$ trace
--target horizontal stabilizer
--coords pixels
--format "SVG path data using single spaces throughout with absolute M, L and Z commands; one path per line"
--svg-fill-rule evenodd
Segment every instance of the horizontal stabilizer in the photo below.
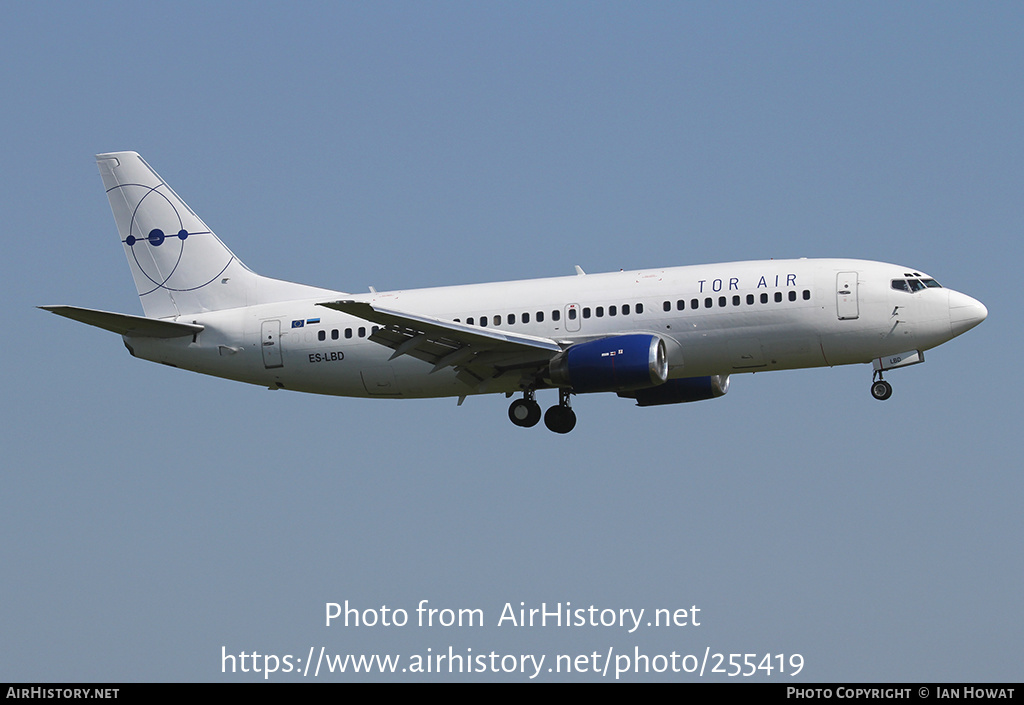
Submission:
M 106 330 L 123 335 L 159 338 L 171 338 L 194 335 L 204 329 L 203 325 L 183 323 L 71 306 L 39 306 L 41 309 Z

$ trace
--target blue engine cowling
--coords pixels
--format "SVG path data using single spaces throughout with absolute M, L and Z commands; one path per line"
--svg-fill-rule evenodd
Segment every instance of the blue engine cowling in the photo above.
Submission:
M 664 383 L 668 378 L 668 367 L 665 343 L 659 336 L 648 334 L 632 334 L 605 338 L 577 344 L 558 354 L 549 364 L 549 377 L 554 386 L 569 387 L 576 393 L 638 390 Z
M 620 392 L 617 396 L 635 399 L 638 406 L 649 406 L 697 401 L 719 397 L 727 393 L 729 385 L 729 375 L 713 375 L 713 376 L 673 379 L 661 385 L 630 391 Z

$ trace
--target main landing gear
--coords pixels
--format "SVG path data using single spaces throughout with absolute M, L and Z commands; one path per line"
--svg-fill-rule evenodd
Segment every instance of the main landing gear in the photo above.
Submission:
M 544 417 L 545 424 L 548 429 L 556 433 L 565 434 L 570 432 L 576 426 L 576 417 L 575 412 L 571 409 L 569 399 L 570 394 L 569 390 L 559 388 L 559 404 L 549 408 Z
M 542 413 L 540 406 L 535 399 L 535 394 L 534 390 L 528 390 L 524 392 L 524 397 L 513 402 L 510 406 L 508 412 L 509 417 L 513 424 L 523 427 L 531 427 L 535 425 L 540 421 Z
M 559 388 L 559 404 L 553 406 L 543 415 L 545 424 L 550 431 L 562 434 L 569 433 L 576 425 L 576 413 L 571 409 L 569 400 L 570 394 L 569 390 Z M 510 406 L 508 412 L 509 417 L 513 424 L 523 427 L 534 427 L 541 419 L 541 409 L 535 398 L 535 390 L 526 390 L 522 399 L 515 400 Z
M 881 401 L 887 400 L 891 397 L 893 390 L 891 384 L 882 379 L 882 372 L 876 370 L 873 375 L 873 381 L 871 387 L 871 393 L 874 398 Z

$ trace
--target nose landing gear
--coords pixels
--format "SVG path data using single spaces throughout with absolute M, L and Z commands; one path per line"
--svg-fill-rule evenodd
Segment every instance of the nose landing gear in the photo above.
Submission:
M 893 390 L 891 384 L 882 379 L 882 371 L 876 370 L 873 375 L 873 381 L 871 387 L 871 393 L 874 398 L 881 401 L 887 400 L 891 397 Z
M 910 350 L 901 353 L 877 358 L 872 362 L 874 369 L 871 388 L 872 396 L 876 399 L 882 401 L 889 399 L 893 390 L 891 385 L 883 379 L 883 371 L 919 364 L 925 361 L 923 352 L 919 350 Z

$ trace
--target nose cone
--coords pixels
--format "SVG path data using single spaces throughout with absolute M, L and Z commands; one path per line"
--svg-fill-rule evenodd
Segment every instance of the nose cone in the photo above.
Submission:
M 963 333 L 984 321 L 988 313 L 987 308 L 980 302 L 964 294 L 950 290 L 949 295 L 949 307 L 951 330 L 954 337 Z

